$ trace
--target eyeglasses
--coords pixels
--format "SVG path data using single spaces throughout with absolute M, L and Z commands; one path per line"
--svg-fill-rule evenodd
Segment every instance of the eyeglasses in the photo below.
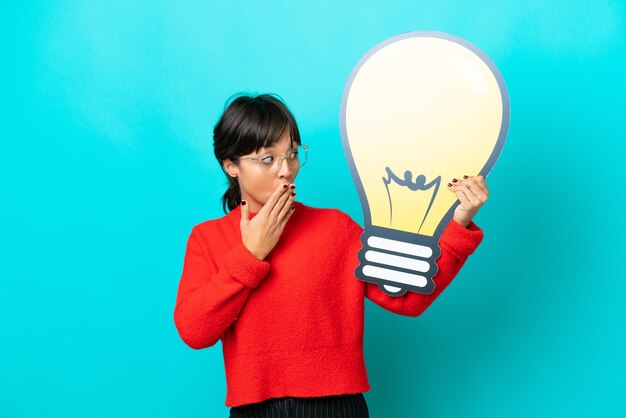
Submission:
M 279 171 L 282 164 L 283 159 L 285 159 L 291 168 L 303 167 L 307 160 L 308 149 L 309 145 L 300 145 L 288 151 L 285 155 L 281 156 L 273 153 L 269 153 L 254 157 L 237 157 L 240 159 L 248 159 L 257 161 L 262 171 L 267 174 L 273 174 Z

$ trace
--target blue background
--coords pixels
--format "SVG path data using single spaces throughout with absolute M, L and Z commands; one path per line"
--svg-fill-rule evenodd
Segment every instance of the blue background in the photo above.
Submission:
M 511 126 L 501 157 L 487 179 L 492 196 L 474 220 L 485 232 L 484 241 L 441 297 L 419 318 L 401 317 L 366 301 L 365 353 L 372 389 L 366 396 L 372 417 L 473 417 L 625 416 L 626 350 L 624 299 L 624 192 L 616 165 L 624 160 L 625 3 L 614 1 L 431 1 L 202 2 L 56 1 L 3 1 L 0 10 L 1 59 L 0 244 L 0 314 L 2 330 L 0 349 L 0 417 L 227 417 L 221 344 L 196 352 L 180 341 L 173 323 L 173 309 L 187 238 L 193 224 L 223 215 L 219 199 L 227 184 L 212 151 L 212 129 L 228 96 L 238 91 L 279 93 L 296 116 L 304 142 L 311 146 L 310 160 L 297 178 L 299 200 L 311 206 L 340 208 L 362 224 L 361 205 L 343 154 L 339 132 L 339 109 L 343 88 L 354 65 L 372 46 L 394 35 L 415 30 L 436 30 L 459 36 L 478 46 L 495 62 L 505 79 L 511 99 Z

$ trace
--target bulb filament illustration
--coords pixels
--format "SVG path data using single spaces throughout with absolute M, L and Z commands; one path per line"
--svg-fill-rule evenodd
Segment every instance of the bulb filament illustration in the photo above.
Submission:
M 396 175 L 392 171 L 389 167 L 384 167 L 387 173 L 387 177 L 382 179 L 386 189 L 389 202 L 389 211 L 390 215 L 389 222 L 391 225 L 393 222 L 393 204 L 389 188 L 389 185 L 392 181 L 401 186 L 405 186 L 412 191 L 421 190 L 428 190 L 434 186 L 434 190 L 432 196 L 428 204 L 425 215 L 423 217 L 417 232 L 421 229 L 431 208 L 439 189 L 441 181 L 441 176 L 436 177 L 434 180 L 427 184 L 426 183 L 426 177 L 422 175 L 417 176 L 415 183 L 411 180 L 413 176 L 410 170 L 406 170 L 404 174 L 404 179 L 401 179 Z

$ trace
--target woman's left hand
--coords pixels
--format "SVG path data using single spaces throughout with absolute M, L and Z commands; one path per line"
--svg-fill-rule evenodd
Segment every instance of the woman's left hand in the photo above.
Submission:
M 463 179 L 454 179 L 448 185 L 448 189 L 455 193 L 461 203 L 456 208 L 453 217 L 453 219 L 465 227 L 469 224 L 471 220 L 488 199 L 489 193 L 484 176 L 464 176 Z

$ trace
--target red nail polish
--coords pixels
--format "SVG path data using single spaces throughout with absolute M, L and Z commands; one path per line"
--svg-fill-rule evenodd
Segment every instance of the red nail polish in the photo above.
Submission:
M 447 184 L 449 185 L 447 186 L 452 187 L 452 184 L 450 183 Z
M 464 175 L 463 178 L 466 179 L 469 177 L 466 175 Z
M 246 201 L 244 200 L 242 200 L 241 203 L 242 205 L 246 205 Z
M 455 178 L 451 181 L 453 182 L 457 182 L 457 179 Z
M 282 186 L 286 189 L 288 186 L 289 185 L 285 184 Z

